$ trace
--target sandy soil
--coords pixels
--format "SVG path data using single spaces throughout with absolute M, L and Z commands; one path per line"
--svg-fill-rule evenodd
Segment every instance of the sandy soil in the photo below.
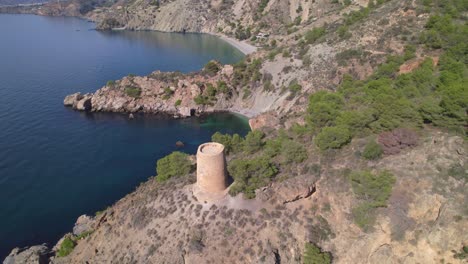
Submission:
M 256 51 L 257 51 L 257 47 L 254 46 L 247 43 L 243 41 L 236 40 L 236 39 L 221 35 L 215 35 L 217 36 L 224 41 L 228 43 L 246 55 L 253 53 Z

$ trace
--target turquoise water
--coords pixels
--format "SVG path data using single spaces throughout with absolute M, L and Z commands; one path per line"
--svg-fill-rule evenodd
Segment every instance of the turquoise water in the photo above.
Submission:
M 125 115 L 111 114 L 89 114 L 76 112 L 64 107 L 62 103 L 65 95 L 78 91 L 91 92 L 105 84 L 107 80 L 120 78 L 130 73 L 142 75 L 155 70 L 188 72 L 200 69 L 209 59 L 217 59 L 225 63 L 233 63 L 243 57 L 238 51 L 214 37 L 196 34 L 170 34 L 150 32 L 100 32 L 92 30 L 94 25 L 83 20 L 72 18 L 55 18 L 25 15 L 0 15 L 0 261 L 14 246 L 26 246 L 45 242 L 52 244 L 66 232 L 70 231 L 77 217 L 82 214 L 91 214 L 106 207 L 133 190 L 140 183 L 155 174 L 155 161 L 176 149 L 175 142 L 179 140 L 187 144 L 182 150 L 193 154 L 198 144 L 209 140 L 211 135 L 217 131 L 245 134 L 248 130 L 246 122 L 237 116 L 221 114 L 201 119 L 170 120 L 138 115 L 130 121 Z

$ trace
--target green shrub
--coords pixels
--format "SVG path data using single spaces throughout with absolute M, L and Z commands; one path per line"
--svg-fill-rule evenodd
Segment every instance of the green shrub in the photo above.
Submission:
M 330 126 L 335 124 L 335 120 L 339 114 L 341 109 L 343 108 L 344 102 L 343 98 L 340 94 L 323 91 L 319 91 L 311 95 L 309 99 L 308 114 L 307 119 L 309 123 L 312 127 L 316 129 L 321 128 L 326 126 Z
M 166 87 L 164 90 L 164 94 L 163 99 L 166 100 L 170 98 L 174 93 L 174 92 L 170 87 Z
M 204 66 L 204 70 L 208 75 L 212 76 L 216 75 L 220 69 L 220 68 L 217 62 L 213 61 L 210 61 Z
M 302 86 L 296 81 L 292 81 L 288 87 L 288 89 L 291 93 L 292 94 L 296 94 L 302 90 Z
M 361 200 L 360 204 L 353 208 L 352 213 L 355 221 L 357 225 L 366 231 L 373 227 L 375 220 L 375 208 L 387 206 L 387 201 L 391 194 L 393 186 L 396 180 L 394 176 L 389 172 L 385 171 L 375 174 L 369 171 L 360 171 L 356 172 L 352 172 L 349 177 L 354 194 Z
M 65 237 L 61 244 L 59 249 L 57 252 L 57 256 L 60 257 L 64 257 L 69 255 L 73 250 L 76 245 L 75 241 L 69 236 L 68 236 L 66 237 Z
M 210 103 L 209 98 L 204 96 L 200 94 L 195 97 L 194 98 L 194 102 L 198 105 L 206 105 Z
M 357 172 L 350 173 L 350 179 L 353 191 L 359 199 L 362 199 L 371 202 L 374 206 L 378 207 L 382 207 L 386 206 L 386 200 L 390 197 L 393 185 L 396 180 L 394 176 L 388 171 L 384 171 L 378 174 L 374 174 L 369 171 L 361 171 Z
M 107 80 L 106 86 L 111 87 L 113 87 L 115 85 L 115 81 L 111 80 L 109 80 L 108 82 Z
M 468 181 L 468 170 L 463 167 L 463 166 L 456 162 L 457 163 L 452 164 L 448 170 L 447 174 L 452 177 L 458 180 L 463 180 Z
M 365 147 L 362 153 L 362 157 L 369 160 L 374 160 L 378 159 L 382 156 L 383 152 L 382 148 L 375 140 L 371 140 Z
M 225 146 L 225 150 L 226 154 L 240 152 L 238 151 L 242 151 L 243 145 L 243 138 L 237 134 L 232 135 L 232 136 L 228 134 L 223 134 L 219 132 L 216 132 L 216 133 L 212 135 L 212 141 L 215 142 L 223 144 Z
M 228 166 L 228 170 L 230 174 L 233 178 L 234 182 L 229 191 L 230 195 L 236 195 L 241 192 L 245 195 L 246 198 L 250 199 L 255 197 L 255 190 L 268 184 L 271 180 L 278 172 L 277 168 L 271 163 L 267 157 L 259 157 L 261 158 L 249 159 L 240 159 L 231 161 Z
M 322 150 L 335 149 L 339 149 L 344 145 L 350 142 L 351 138 L 351 135 L 349 131 L 346 127 L 326 127 L 321 130 L 321 132 L 316 136 L 315 141 L 316 145 Z
M 307 32 L 306 33 L 304 37 L 307 44 L 312 44 L 316 42 L 319 39 L 326 34 L 326 29 L 323 27 L 317 27 L 319 28 L 314 28 L 310 30 Z
M 352 210 L 352 214 L 354 221 L 359 227 L 365 231 L 366 231 L 370 230 L 373 226 L 375 222 L 376 218 L 375 212 L 375 208 L 371 203 L 367 202 L 363 202 L 353 208 Z
M 352 35 L 349 31 L 349 30 L 348 26 L 344 25 L 342 26 L 340 26 L 337 30 L 338 36 L 342 39 L 346 39 L 351 37 Z
M 458 253 L 456 250 L 452 250 L 453 254 L 454 253 L 453 257 L 456 259 L 458 259 L 463 260 L 468 259 L 468 246 L 464 245 Z
M 315 245 L 311 243 L 306 243 L 305 245 L 305 249 L 303 257 L 303 264 L 330 264 L 332 259 L 331 254 L 328 252 L 322 252 L 320 248 Z
M 362 8 L 359 10 L 355 11 L 351 11 L 345 18 L 345 24 L 347 25 L 351 25 L 368 17 L 370 10 L 369 8 Z
M 158 182 L 163 182 L 174 176 L 183 176 L 191 172 L 192 165 L 188 159 L 188 155 L 184 153 L 176 151 L 165 157 L 158 160 L 156 167 L 157 174 L 157 178 L 156 178 Z
M 89 230 L 87 231 L 86 231 L 77 236 L 76 237 L 76 241 L 83 239 L 91 235 L 94 231 L 95 230 Z
M 211 84 L 207 84 L 206 93 L 209 97 L 213 97 L 216 96 L 217 91 L 215 87 Z
M 174 103 L 174 107 L 175 105 L 176 107 L 181 105 L 182 101 L 183 100 L 179 99 Z
M 234 65 L 234 71 L 232 83 L 235 86 L 246 86 L 253 82 L 257 82 L 261 80 L 261 75 L 260 70 L 262 63 L 263 62 L 259 59 L 255 59 L 248 63 L 244 60 Z
M 222 81 L 218 81 L 217 85 L 217 89 L 220 93 L 227 94 L 229 92 L 229 88 L 227 84 L 225 83 L 227 82 Z
M 263 139 L 265 135 L 263 132 L 257 130 L 255 131 L 250 131 L 246 136 L 244 141 L 243 142 L 243 150 L 247 152 L 248 153 L 254 153 L 258 151 L 262 148 L 264 144 Z
M 281 148 L 281 152 L 284 160 L 284 163 L 288 164 L 293 163 L 300 163 L 307 159 L 308 155 L 306 150 L 303 144 L 297 142 L 292 140 L 284 140 Z
M 139 98 L 141 94 L 141 89 L 137 87 L 128 86 L 126 87 L 125 87 L 124 91 L 127 96 L 135 98 Z

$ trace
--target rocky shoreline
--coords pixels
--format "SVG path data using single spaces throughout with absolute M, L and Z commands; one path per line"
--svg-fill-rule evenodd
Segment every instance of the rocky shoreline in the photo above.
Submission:
M 219 70 L 214 74 L 207 73 L 203 70 L 197 73 L 189 74 L 156 71 L 147 76 L 128 76 L 116 81 L 110 81 L 103 87 L 92 93 L 82 94 L 78 92 L 65 97 L 63 102 L 64 106 L 73 108 L 74 110 L 90 112 L 103 112 L 124 113 L 132 116 L 136 113 L 150 114 L 173 118 L 183 118 L 221 112 L 229 112 L 242 115 L 251 120 L 260 113 L 243 105 L 241 100 L 237 100 L 240 96 L 228 85 L 233 74 L 233 66 L 229 65 L 222 66 L 215 62 L 211 62 L 216 64 Z

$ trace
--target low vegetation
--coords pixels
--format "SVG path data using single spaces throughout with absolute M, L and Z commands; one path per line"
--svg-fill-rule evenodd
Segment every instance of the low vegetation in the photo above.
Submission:
M 204 72 L 211 76 L 213 76 L 217 74 L 220 69 L 219 65 L 218 63 L 214 61 L 209 61 L 204 67 Z
M 374 160 L 378 159 L 382 156 L 383 152 L 383 150 L 381 146 L 374 140 L 371 140 L 365 147 L 362 153 L 362 157 L 363 157 L 368 160 Z
M 127 96 L 135 98 L 139 98 L 141 94 L 141 89 L 138 87 L 128 86 L 124 88 L 124 91 Z
M 77 236 L 72 235 L 70 234 L 65 237 L 60 245 L 60 246 L 56 254 L 57 254 L 58 257 L 64 257 L 69 255 L 74 249 L 78 241 L 87 237 L 93 233 L 93 230 L 89 230 Z
M 255 198 L 255 190 L 260 187 L 264 186 L 270 182 L 272 178 L 278 173 L 278 169 L 271 163 L 267 157 L 260 157 L 253 159 L 237 159 L 230 162 L 228 168 L 229 174 L 233 177 L 235 181 L 229 190 L 230 195 L 236 195 L 241 192 L 245 195 L 246 198 Z
M 305 264 L 330 264 L 332 260 L 331 254 L 328 252 L 322 252 L 320 248 L 315 245 L 311 243 L 306 243 L 302 263 Z
M 317 27 L 319 28 L 314 28 L 306 33 L 304 37 L 306 43 L 309 44 L 313 44 L 323 36 L 326 34 L 326 29 L 323 27 Z
M 61 244 L 59 249 L 57 252 L 57 256 L 59 257 L 63 257 L 67 256 L 72 252 L 76 245 L 75 241 L 69 236 L 68 236 L 66 237 L 65 237 Z
M 381 207 L 386 207 L 388 198 L 390 197 L 392 189 L 396 179 L 392 174 L 387 171 L 380 172 L 375 174 L 369 171 L 357 171 L 351 173 L 349 176 L 353 191 L 360 203 L 352 209 L 352 214 L 357 225 L 366 231 L 370 230 L 374 225 L 376 214 L 375 209 Z
M 391 130 L 401 127 L 410 127 L 417 128 L 426 123 L 464 133 L 466 121 L 466 111 L 468 104 L 468 94 L 464 87 L 468 81 L 466 64 L 467 56 L 464 51 L 468 42 L 467 25 L 454 22 L 450 15 L 435 15 L 430 18 L 426 26 L 427 30 L 421 34 L 421 42 L 431 49 L 440 49 L 444 51 L 440 57 L 438 65 L 434 67 L 434 60 L 430 58 L 425 58 L 417 69 L 405 74 L 398 74 L 399 68 L 405 61 L 414 57 L 414 46 L 408 46 L 403 56 L 389 56 L 386 62 L 379 67 L 371 77 L 363 81 L 357 81 L 348 76 L 344 77 L 342 84 L 336 93 L 321 91 L 310 96 L 307 114 L 307 126 L 317 137 L 315 141 L 321 150 L 339 148 L 349 142 L 352 137 L 369 135 Z
M 166 181 L 171 178 L 177 176 L 184 176 L 190 173 L 192 167 L 191 163 L 188 158 L 188 155 L 184 153 L 176 151 L 165 157 L 158 160 L 156 166 L 157 177 L 156 178 L 157 181 L 162 182 Z

